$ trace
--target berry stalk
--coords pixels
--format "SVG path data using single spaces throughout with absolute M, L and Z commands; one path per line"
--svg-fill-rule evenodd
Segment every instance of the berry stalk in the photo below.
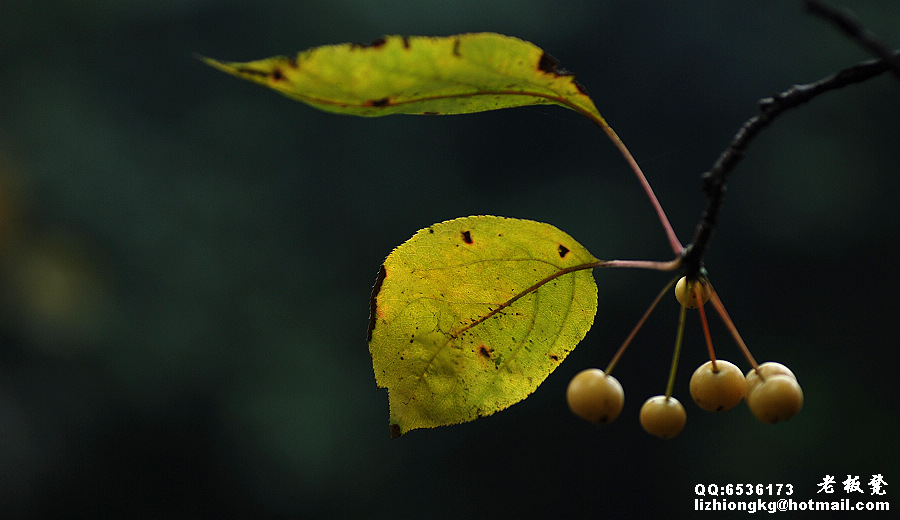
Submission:
M 682 306 L 679 315 L 679 321 L 675 345 L 670 372 L 665 395 L 666 399 L 670 398 L 674 389 L 674 383 L 682 344 L 684 328 L 686 319 L 686 307 Z
M 677 278 L 673 278 L 660 292 L 653 301 L 619 348 L 606 368 L 605 373 L 609 375 L 637 333 L 657 306 L 663 297 L 677 280 Z
M 744 355 L 753 369 L 759 374 L 759 370 L 758 365 L 736 328 L 717 293 L 714 289 L 711 283 L 709 284 L 710 296 L 710 301 L 723 321 Z
M 717 362 L 712 342 L 707 319 L 704 308 L 704 303 L 702 299 L 702 296 L 699 291 L 694 293 L 698 306 L 698 310 L 707 346 L 711 364 L 712 372 L 717 373 L 718 371 Z

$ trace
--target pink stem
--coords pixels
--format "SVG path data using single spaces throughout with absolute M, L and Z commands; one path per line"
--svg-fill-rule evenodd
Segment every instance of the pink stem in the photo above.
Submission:
M 663 271 L 672 271 L 678 269 L 681 265 L 681 257 L 668 261 L 633 260 L 616 260 L 602 261 L 595 267 L 609 267 L 632 268 L 636 268 Z
M 612 128 L 605 124 L 600 126 L 613 142 L 620 151 L 634 172 L 651 203 L 663 227 L 674 254 L 679 255 L 682 253 L 683 247 L 648 181 L 641 169 L 628 149 Z

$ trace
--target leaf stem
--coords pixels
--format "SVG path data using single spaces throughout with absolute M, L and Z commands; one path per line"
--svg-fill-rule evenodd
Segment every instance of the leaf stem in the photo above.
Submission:
M 658 199 L 641 169 L 623 141 L 602 117 L 597 113 L 593 112 L 564 99 L 557 100 L 557 101 L 580 113 L 589 119 L 601 129 L 609 138 L 620 152 L 633 171 L 650 202 L 663 228 L 674 254 L 678 255 L 682 254 L 684 247 L 678 238 Z
M 681 258 L 679 257 L 669 261 L 658 261 L 636 260 L 616 260 L 602 261 L 601 265 L 597 265 L 598 268 L 609 267 L 632 268 L 636 268 L 663 271 L 672 271 L 678 269 L 681 265 Z
M 649 199 L 654 210 L 663 228 L 674 254 L 679 256 L 684 248 L 677 236 L 659 201 L 644 174 L 631 153 L 620 138 L 615 132 L 603 119 L 597 120 L 596 117 L 588 116 L 604 131 L 623 156 L 633 171 L 645 193 Z

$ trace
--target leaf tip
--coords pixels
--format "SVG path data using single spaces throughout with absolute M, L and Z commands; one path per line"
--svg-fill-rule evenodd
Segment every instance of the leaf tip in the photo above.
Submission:
M 195 52 L 193 55 L 194 58 L 200 61 L 209 66 L 222 70 L 227 70 L 224 63 L 214 59 Z
M 236 63 L 224 62 L 195 53 L 194 57 L 207 65 L 222 72 L 239 77 L 244 77 L 246 80 L 247 72 L 239 70 Z
M 275 62 L 282 61 L 293 67 L 295 62 L 290 59 L 281 56 L 259 61 L 246 63 L 234 62 L 226 62 L 207 57 L 197 54 L 196 57 L 205 64 L 226 73 L 243 79 L 265 84 L 273 88 L 272 83 L 285 79 L 282 71 Z

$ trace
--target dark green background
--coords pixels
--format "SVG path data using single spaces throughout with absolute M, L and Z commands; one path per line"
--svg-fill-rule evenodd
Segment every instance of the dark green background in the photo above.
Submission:
M 448 34 L 487 30 L 516 35 L 541 45 L 577 75 L 644 168 L 680 236 L 687 242 L 703 206 L 698 180 L 762 98 L 868 58 L 866 53 L 792 2 L 468 1 L 449 2 L 98 0 L 86 2 L 3 1 L 0 10 L 0 518 L 502 518 L 691 516 L 695 483 L 792 483 L 796 500 L 812 499 L 823 477 L 883 474 L 893 507 L 900 480 L 897 356 L 900 158 L 900 81 L 887 76 L 825 96 L 785 116 L 759 138 L 734 174 L 721 222 L 706 260 L 712 279 L 758 360 L 781 360 L 795 371 L 806 393 L 802 414 L 776 427 L 759 424 L 743 405 L 722 415 L 707 414 L 688 401 L 687 379 L 706 356 L 696 318 L 690 321 L 676 393 L 689 410 L 687 429 L 674 440 L 662 442 L 642 432 L 636 417 L 643 399 L 664 391 L 677 317 L 675 298 L 665 300 L 615 371 L 626 391 L 626 409 L 615 423 L 596 429 L 572 417 L 564 402 L 565 384 L 581 368 L 604 365 L 669 275 L 639 271 L 599 271 L 600 305 L 593 331 L 532 397 L 502 413 L 472 423 L 389 438 L 386 391 L 376 389 L 365 340 L 370 286 L 385 255 L 423 226 L 468 214 L 495 214 L 549 222 L 568 232 L 600 258 L 668 259 L 672 253 L 636 181 L 607 138 L 575 113 L 556 107 L 536 107 L 466 116 L 363 119 L 324 114 L 200 64 L 194 53 L 227 60 L 249 60 L 342 41 L 367 41 L 384 34 Z M 887 1 L 846 2 L 872 31 L 900 46 L 900 3 Z M 719 356 L 748 367 L 718 320 L 712 321 Z

